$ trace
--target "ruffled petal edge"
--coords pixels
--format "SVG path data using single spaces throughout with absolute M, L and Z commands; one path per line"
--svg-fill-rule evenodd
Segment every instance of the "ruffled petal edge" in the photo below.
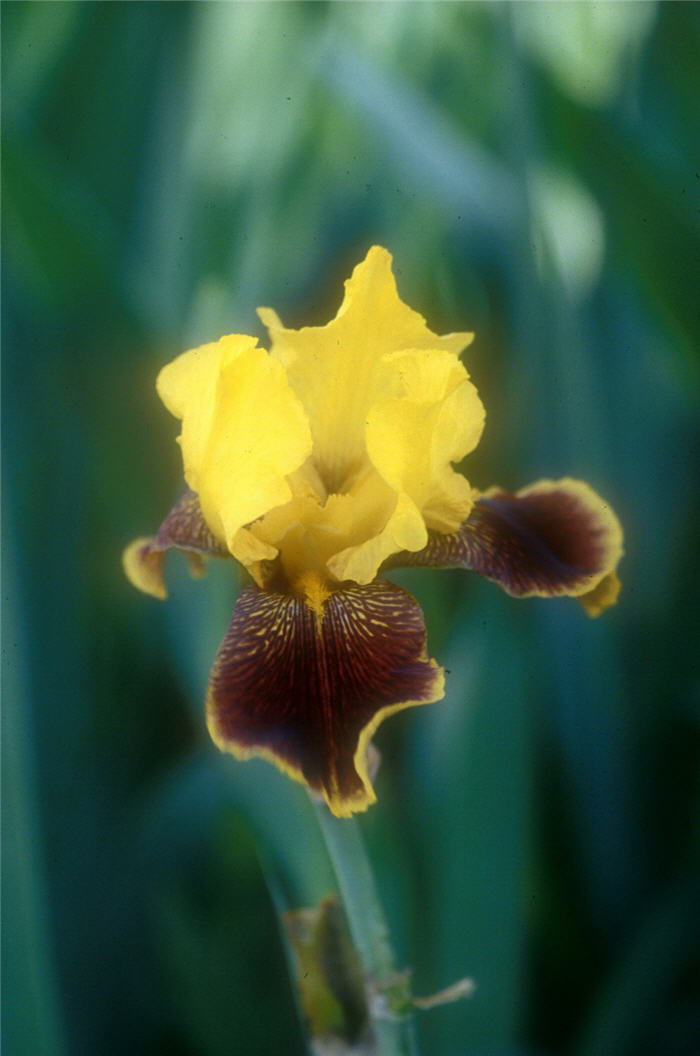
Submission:
M 377 799 L 369 775 L 368 753 L 371 739 L 382 721 L 402 709 L 439 700 L 444 694 L 444 670 L 427 657 L 425 627 L 420 607 L 411 594 L 381 578 L 370 584 L 340 589 L 314 600 L 247 587 L 238 598 L 230 625 L 213 664 L 207 698 L 207 723 L 216 746 L 242 760 L 257 756 L 274 763 L 281 771 L 323 796 L 335 816 L 347 816 L 365 809 Z

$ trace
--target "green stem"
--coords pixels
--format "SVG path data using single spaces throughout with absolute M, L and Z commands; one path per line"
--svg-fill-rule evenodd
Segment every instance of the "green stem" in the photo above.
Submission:
M 387 923 L 377 892 L 372 869 L 357 819 L 336 819 L 324 804 L 314 803 L 319 824 L 336 877 L 352 940 L 361 959 L 370 989 L 370 1014 L 375 1034 L 377 1056 L 418 1056 L 412 1012 L 409 1004 L 408 983 L 406 978 L 397 974 Z

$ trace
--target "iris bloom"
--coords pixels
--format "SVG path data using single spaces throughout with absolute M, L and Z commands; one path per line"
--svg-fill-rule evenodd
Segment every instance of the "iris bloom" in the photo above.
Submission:
M 163 561 L 168 548 L 185 550 L 195 574 L 209 555 L 236 559 L 252 577 L 235 602 L 231 622 L 213 663 L 207 697 L 207 723 L 214 742 L 241 760 L 260 755 L 323 796 L 334 814 L 345 817 L 375 802 L 367 761 L 370 739 L 383 719 L 403 708 L 436 701 L 444 695 L 444 670 L 427 655 L 424 620 L 416 599 L 381 574 L 399 566 L 458 567 L 475 570 L 514 596 L 576 596 L 591 616 L 614 603 L 620 586 L 614 571 L 622 552 L 622 532 L 614 512 L 586 483 L 570 479 L 541 480 L 511 495 L 497 487 L 481 493 L 451 467 L 478 445 L 486 415 L 476 390 L 458 356 L 474 337 L 469 333 L 433 335 L 422 317 L 399 300 L 388 251 L 374 246 L 346 283 L 344 301 L 327 326 L 288 330 L 271 308 L 258 311 L 271 336 L 269 353 L 251 337 L 234 334 L 182 354 L 160 372 L 156 388 L 167 409 L 182 422 L 180 438 L 187 490 L 152 538 L 135 540 L 124 554 L 125 569 L 133 585 L 164 599 Z

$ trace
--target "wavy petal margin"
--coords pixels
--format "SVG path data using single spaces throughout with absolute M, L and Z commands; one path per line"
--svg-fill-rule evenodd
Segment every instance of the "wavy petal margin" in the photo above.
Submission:
M 157 380 L 157 390 L 166 407 L 183 422 L 179 439 L 187 484 L 198 494 L 203 514 L 214 533 L 237 558 L 236 545 L 240 529 L 293 497 L 286 475 L 296 472 L 312 452 L 311 434 L 304 409 L 290 386 L 283 366 L 256 343 L 256 339 L 245 335 L 226 335 L 217 342 L 185 352 L 162 369 Z M 245 544 L 241 560 L 250 554 Z
M 368 772 L 367 754 L 371 737 L 384 718 L 407 707 L 439 700 L 444 694 L 444 671 L 426 656 L 426 633 L 421 609 L 411 594 L 382 579 L 369 584 L 318 595 L 311 600 L 247 587 L 239 595 L 229 627 L 213 665 L 207 698 L 207 723 L 215 744 L 242 760 L 258 755 L 276 764 L 281 771 L 322 794 L 335 816 L 345 816 L 364 810 L 376 800 Z
M 199 576 L 204 574 L 204 556 L 230 557 L 229 551 L 211 532 L 203 517 L 198 497 L 193 491 L 187 490 L 169 512 L 155 536 L 137 539 L 128 546 L 123 553 L 123 566 L 128 579 L 138 589 L 159 599 L 165 599 L 167 595 L 163 572 L 166 552 L 171 548 L 183 549 L 188 558 L 192 575 Z
M 419 552 L 401 554 L 391 561 L 392 566 L 461 567 L 471 569 L 492 580 L 514 597 L 576 595 L 590 616 L 597 616 L 616 601 L 621 586 L 615 570 L 623 552 L 623 539 L 621 526 L 611 507 L 584 482 L 565 478 L 559 481 L 541 480 L 513 494 L 494 488 L 479 498 L 469 517 L 457 532 L 446 534 L 431 531 L 428 545 Z
M 473 333 L 454 333 L 440 336 L 431 332 L 422 316 L 400 300 L 392 270 L 392 256 L 385 248 L 374 245 L 346 281 L 344 299 L 335 317 L 324 326 L 304 327 L 298 330 L 285 328 L 275 312 L 268 308 L 258 308 L 258 314 L 269 331 L 272 355 L 284 365 L 292 388 L 303 404 L 312 432 L 315 461 L 330 492 L 342 491 L 345 480 L 362 465 L 365 455 L 365 432 L 367 411 L 380 400 L 389 398 L 399 377 L 398 370 L 386 369 L 385 356 L 410 350 L 443 350 L 455 357 L 473 341 Z

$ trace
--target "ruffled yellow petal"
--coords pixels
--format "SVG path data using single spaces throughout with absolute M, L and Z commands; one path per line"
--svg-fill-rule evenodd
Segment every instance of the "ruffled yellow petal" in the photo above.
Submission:
M 328 560 L 328 569 L 333 577 L 339 581 L 350 580 L 360 584 L 368 584 L 375 578 L 381 565 L 389 556 L 398 552 L 419 550 L 426 544 L 428 537 L 423 518 L 415 505 L 407 495 L 401 494 L 394 501 L 394 509 L 384 524 L 373 534 L 363 541 L 343 549 Z
M 199 476 L 212 426 L 220 370 L 224 362 L 249 348 L 255 347 L 255 339 L 241 335 L 232 335 L 183 353 L 161 370 L 156 381 L 157 392 L 167 409 L 176 417 L 182 420 L 182 429 L 179 439 L 182 451 L 185 478 L 191 490 L 199 492 Z
M 198 494 L 204 518 L 216 536 L 225 541 L 231 552 L 241 559 L 250 556 L 251 540 L 239 530 L 269 510 L 287 502 L 293 495 L 286 478 L 304 463 L 311 451 L 311 436 L 302 405 L 289 386 L 283 366 L 248 337 L 234 335 L 184 354 L 164 369 L 158 379 L 158 391 L 167 407 L 184 421 L 180 439 L 187 483 Z M 258 546 L 257 559 L 263 558 Z
M 264 543 L 279 550 L 287 582 L 299 582 L 307 568 L 338 582 L 352 580 L 363 585 L 372 581 L 386 558 L 399 551 L 418 551 L 426 545 L 428 527 L 452 532 L 469 516 L 473 493 L 467 481 L 452 470 L 451 461 L 461 458 L 477 444 L 483 426 L 484 410 L 463 366 L 449 352 L 434 350 L 413 350 L 385 355 L 376 370 L 383 377 L 382 390 L 393 395 L 367 410 L 364 468 L 347 479 L 343 493 L 328 494 L 313 459 L 289 478 L 295 499 L 271 512 L 249 530 Z M 243 558 L 259 582 L 263 581 L 262 570 L 255 568 L 258 557 Z
M 260 309 L 274 342 L 270 355 L 258 348 L 253 338 L 235 334 L 184 354 L 162 371 L 157 386 L 165 404 L 183 422 L 180 440 L 187 482 L 197 494 L 207 525 L 262 585 L 281 573 L 287 583 L 301 582 L 308 571 L 334 581 L 372 582 L 384 560 L 400 550 L 417 551 L 426 546 L 429 529 L 452 532 L 470 515 L 472 490 L 450 465 L 476 446 L 483 427 L 483 407 L 456 354 L 473 338 L 469 333 L 438 336 L 429 330 L 422 317 L 400 301 L 391 269 L 391 255 L 374 246 L 346 283 L 345 297 L 337 316 L 326 326 L 286 330 L 272 310 Z M 275 569 L 266 567 L 280 555 Z
M 485 414 L 480 399 L 462 364 L 448 353 L 433 350 L 413 351 L 390 357 L 390 364 L 400 380 L 402 392 L 400 396 L 375 404 L 367 414 L 366 441 L 369 458 L 384 480 L 403 497 L 409 499 L 422 515 L 427 526 L 442 531 L 454 531 L 468 517 L 472 504 L 472 491 L 467 481 L 453 470 L 451 463 L 464 457 L 477 445 L 483 429 Z M 409 549 L 418 549 L 426 544 L 426 534 L 421 541 Z
M 368 583 L 375 577 L 382 563 L 398 551 L 418 551 L 427 544 L 429 528 L 452 532 L 467 518 L 472 506 L 472 490 L 467 481 L 453 470 L 450 463 L 462 457 L 475 447 L 483 430 L 484 410 L 462 364 L 446 351 L 412 350 L 386 356 L 381 368 L 391 372 L 394 397 L 376 404 L 368 410 L 366 420 L 366 445 L 369 458 L 381 478 L 397 495 L 392 513 L 377 533 L 334 555 L 328 562 L 329 571 L 337 579 Z
M 346 282 L 344 300 L 335 318 L 324 327 L 306 327 L 296 331 L 284 328 L 275 313 L 268 309 L 259 309 L 260 317 L 269 329 L 273 353 L 285 367 L 291 384 L 307 411 L 313 437 L 315 463 L 329 491 L 342 491 L 347 478 L 361 467 L 365 456 L 364 432 L 367 411 L 374 404 L 393 395 L 396 376 L 381 368 L 383 357 L 390 353 L 407 349 L 441 349 L 456 354 L 472 340 L 473 334 L 459 333 L 440 337 L 430 332 L 423 318 L 400 300 L 391 269 L 391 254 L 375 245 Z
M 271 561 L 279 554 L 276 547 L 264 541 L 249 528 L 240 528 L 234 537 L 231 549 L 232 554 L 245 566 L 249 567 L 264 561 Z
M 308 477 L 294 480 L 295 496 L 290 502 L 269 512 L 265 517 L 251 526 L 250 530 L 261 542 L 274 547 L 279 553 L 284 579 L 296 589 L 311 571 L 322 579 L 353 579 L 357 582 L 367 583 L 373 579 L 382 557 L 371 559 L 365 568 L 355 567 L 348 574 L 342 566 L 343 555 L 358 549 L 358 543 L 364 544 L 380 537 L 396 508 L 396 493 L 369 467 L 366 472 L 357 476 L 344 494 L 333 494 L 322 500 L 310 487 Z M 253 566 L 249 569 L 259 582 L 264 582 L 263 570 Z

